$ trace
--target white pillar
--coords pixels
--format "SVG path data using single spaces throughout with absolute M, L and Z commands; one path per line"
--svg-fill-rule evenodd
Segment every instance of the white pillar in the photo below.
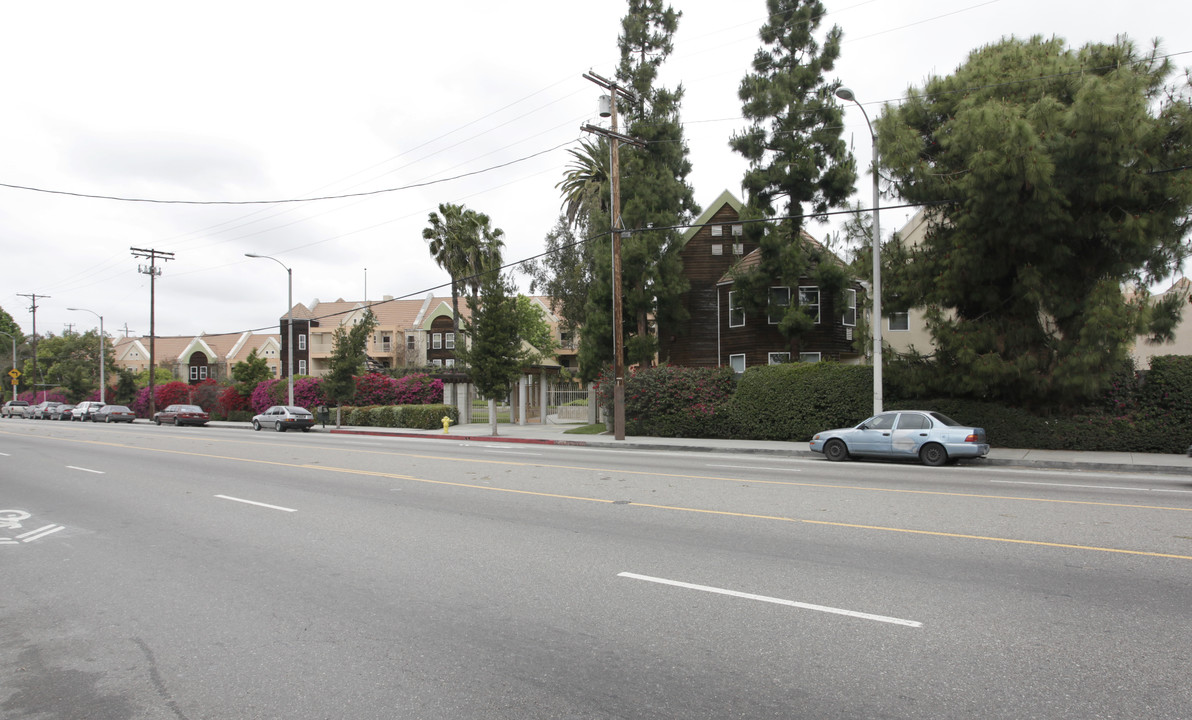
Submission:
M 518 400 L 519 407 L 518 420 L 518 424 L 523 426 L 527 424 L 527 406 L 528 394 L 527 379 L 524 374 L 519 378 L 518 385 Z

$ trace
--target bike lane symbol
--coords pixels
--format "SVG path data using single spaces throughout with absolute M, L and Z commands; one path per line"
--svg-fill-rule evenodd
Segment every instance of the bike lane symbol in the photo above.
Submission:
M 31 542 L 65 529 L 64 526 L 53 524 L 47 525 L 15 535 L 11 535 L 11 531 L 22 529 L 22 522 L 32 517 L 30 513 L 20 510 L 6 509 L 0 511 L 0 534 L 0 545 L 13 545 Z

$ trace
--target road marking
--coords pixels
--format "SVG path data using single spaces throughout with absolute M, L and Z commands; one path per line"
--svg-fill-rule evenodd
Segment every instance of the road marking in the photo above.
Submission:
M 1135 491 L 1152 492 L 1183 493 L 1192 494 L 1192 490 L 1157 488 L 1128 487 L 1101 485 L 1089 485 L 1065 483 L 1053 483 L 1033 481 L 1019 481 L 991 480 L 992 483 L 1061 487 L 1089 489 Z
M 1192 555 L 1126 549 L 946 532 L 848 523 L 708 509 L 661 505 L 634 502 L 627 505 L 652 509 L 835 527 L 1023 545 L 1192 561 Z M 266 465 L 296 469 L 343 473 L 412 481 L 422 483 L 615 505 L 614 499 L 575 496 L 429 479 L 378 471 L 367 471 L 308 464 L 290 463 L 132 445 L 121 443 L 55 438 L 60 441 L 120 448 L 146 452 L 224 460 L 237 463 Z M 1183 512 L 1192 512 L 1192 508 L 1181 508 L 1114 503 L 1044 499 L 964 493 L 871 488 L 833 484 L 752 480 L 748 482 L 796 487 L 816 487 L 925 495 L 947 496 L 1103 507 L 1111 507 Z M 367 451 L 371 454 L 505 465 L 615 472 L 625 474 L 743 482 L 746 478 L 727 478 L 619 470 L 605 470 L 589 467 L 576 467 L 493 460 L 476 460 L 415 454 Z M 11 434 L 0 429 L 0 435 Z
M 297 512 L 297 509 L 288 508 L 239 498 L 223 495 L 214 495 L 218 498 L 271 509 L 287 512 Z
M 626 572 L 622 572 L 617 576 L 626 578 L 740 598 L 804 609 L 893 624 L 916 628 L 924 626 L 921 622 L 879 615 L 826 606 L 812 604 L 713 587 Z
M 51 524 L 38 529 L 21 534 L 15 537 L 23 542 L 28 543 L 65 529 L 64 526 Z
M 6 457 L 10 457 L 11 455 L 7 453 L 0 453 L 0 456 Z
M 723 464 L 706 464 L 705 467 L 716 468 L 738 469 L 785 472 L 802 472 L 802 469 L 792 468 L 760 467 Z
M 105 472 L 86 468 L 74 466 L 66 466 L 67 468 L 95 474 L 106 474 Z
M 541 456 L 543 453 L 538 453 L 517 451 L 500 449 L 500 450 L 495 449 L 488 451 L 492 454 L 520 455 L 523 456 Z

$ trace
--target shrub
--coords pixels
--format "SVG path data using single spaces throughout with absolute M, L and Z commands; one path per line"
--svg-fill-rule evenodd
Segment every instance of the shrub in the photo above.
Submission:
M 294 404 L 313 411 L 319 406 L 331 404 L 324 394 L 322 388 L 322 378 L 295 376 Z M 278 404 L 285 402 L 288 397 L 288 388 L 283 393 L 283 399 Z
M 435 404 L 442 403 L 443 399 L 444 384 L 441 378 L 431 378 L 429 375 L 418 373 L 406 375 L 396 381 L 394 397 L 392 403 L 400 405 Z
M 664 365 L 652 368 L 642 368 L 631 373 L 625 380 L 625 413 L 627 434 L 672 437 L 711 437 L 719 435 L 717 426 L 722 418 L 722 411 L 733 391 L 733 372 L 727 368 L 695 368 Z M 611 417 L 613 401 L 613 380 L 607 370 L 602 376 L 597 388 L 600 401 Z
M 401 407 L 401 415 L 402 427 L 422 429 L 433 429 L 442 427 L 442 418 L 446 416 L 450 417 L 453 424 L 459 421 L 458 409 L 452 406 L 440 404 L 426 404 L 422 405 L 406 405 Z
M 872 369 L 868 366 L 822 362 L 818 363 L 789 363 L 780 365 L 751 367 L 740 377 L 735 395 L 727 405 L 725 415 L 721 422 L 728 436 L 752 439 L 806 441 L 817 431 L 856 424 L 870 415 L 872 408 Z
M 192 395 L 195 387 L 177 380 L 159 385 L 154 385 L 154 407 L 159 410 L 171 404 L 192 404 Z M 149 389 L 147 385 L 138 391 L 130 407 L 138 417 L 149 418 Z
M 371 373 L 355 378 L 356 390 L 354 397 L 354 402 L 360 405 L 389 405 L 394 404 L 397 393 L 397 387 L 398 381 L 391 377 L 376 373 Z
M 284 401 L 276 401 L 272 393 L 273 389 L 280 384 L 284 393 L 286 390 L 286 386 L 285 382 L 279 379 L 262 380 L 252 391 L 249 400 L 249 409 L 255 414 L 261 414 L 271 406 L 284 403 Z

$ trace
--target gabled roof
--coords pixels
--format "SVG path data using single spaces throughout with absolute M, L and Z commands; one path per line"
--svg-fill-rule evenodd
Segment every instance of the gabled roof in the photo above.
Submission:
M 761 259 L 761 248 L 752 251 L 743 257 L 735 264 L 717 281 L 717 285 L 724 285 L 733 283 L 733 275 L 743 271 L 747 271 L 759 266 Z M 845 265 L 844 261 L 822 243 L 809 234 L 805 229 L 801 229 L 800 233 L 803 239 L 807 244 L 824 252 L 831 261 L 841 266 Z
M 682 241 L 684 245 L 706 224 L 727 204 L 735 210 L 739 216 L 744 207 L 741 201 L 726 189 L 707 208 L 682 235 Z

